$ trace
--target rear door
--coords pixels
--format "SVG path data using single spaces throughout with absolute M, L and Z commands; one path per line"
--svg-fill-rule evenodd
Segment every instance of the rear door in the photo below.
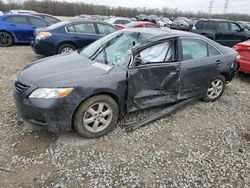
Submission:
M 198 96 L 204 94 L 209 83 L 215 76 L 219 75 L 220 71 L 220 65 L 223 64 L 224 59 L 221 53 L 213 46 L 205 41 L 201 39 L 194 38 L 188 37 L 181 37 L 182 51 L 181 75 L 181 89 L 180 96 L 183 98 Z
M 127 107 L 129 112 L 150 107 L 164 104 L 174 102 L 178 100 L 178 94 L 180 86 L 180 81 L 179 77 L 180 73 L 180 62 L 177 62 L 176 43 L 176 39 L 170 39 L 163 42 L 149 46 L 134 55 L 134 59 L 128 70 L 128 100 Z
M 29 20 L 28 20 L 27 16 L 21 15 L 19 16 L 11 16 L 5 19 L 6 23 L 7 23 L 7 27 L 10 32 L 14 33 L 15 36 L 18 42 L 30 42 L 32 39 L 34 35 L 33 34 L 34 28 L 29 24 Z
M 86 46 L 97 40 L 102 37 L 101 35 L 97 34 L 97 31 L 93 23 L 77 23 L 79 24 L 74 24 L 74 30 L 75 32 L 72 36 L 73 41 L 77 44 L 78 48 L 81 48 Z

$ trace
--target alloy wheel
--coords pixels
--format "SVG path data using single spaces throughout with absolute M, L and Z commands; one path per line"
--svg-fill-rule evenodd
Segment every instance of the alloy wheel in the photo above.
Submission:
M 99 103 L 96 103 L 87 108 L 87 109 L 83 115 L 83 119 L 82 120 L 84 127 L 91 132 L 100 132 L 107 128 L 111 122 L 112 120 L 113 112 L 110 106 L 106 103 L 102 102 L 97 102 Z
M 223 84 L 222 80 L 218 79 L 215 79 L 215 80 L 211 82 L 209 86 L 207 91 L 207 95 L 210 99 L 214 99 L 218 97 L 221 93 L 223 90 L 223 86 L 224 82 Z
M 5 32 L 0 32 L 0 46 L 6 47 L 9 46 L 13 43 L 13 39 L 11 35 L 9 33 Z
M 70 53 L 74 51 L 75 50 L 70 47 L 66 47 L 61 50 L 61 54 L 66 54 Z

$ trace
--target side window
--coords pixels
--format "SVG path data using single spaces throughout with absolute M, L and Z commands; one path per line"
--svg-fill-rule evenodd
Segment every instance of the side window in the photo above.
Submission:
M 230 23 L 231 27 L 231 31 L 236 32 L 240 31 L 240 29 L 241 29 L 239 25 L 234 23 Z
M 67 26 L 66 29 L 68 33 L 75 33 L 75 30 L 74 25 L 70 25 L 72 26 Z
M 173 40 L 171 41 L 170 41 L 158 44 L 145 49 L 139 53 L 139 56 L 141 63 L 139 64 L 155 63 L 170 62 L 175 61 L 175 41 Z
M 44 16 L 44 19 L 49 22 L 53 23 L 57 23 L 60 22 L 56 19 L 50 16 Z
M 197 39 L 188 39 L 184 38 L 182 39 L 181 40 L 182 46 L 182 50 L 183 60 L 188 60 L 195 59 L 199 58 L 208 57 L 207 43 L 201 40 Z
M 218 30 L 223 31 L 229 31 L 230 30 L 229 27 L 229 23 L 227 22 L 218 22 Z
M 96 34 L 95 29 L 93 24 L 85 23 L 87 24 L 78 24 L 74 25 L 75 31 L 76 33 L 80 33 L 84 34 L 85 33 Z
M 121 24 L 122 25 L 123 24 L 123 20 L 117 20 L 112 24 Z
M 18 24 L 22 24 L 29 25 L 29 23 L 25 16 L 12 16 L 14 17 L 10 17 L 6 19 L 9 23 L 10 22 Z
M 102 34 L 106 35 L 116 31 L 116 29 L 108 25 L 104 24 L 99 24 L 98 22 L 97 26 L 99 30 L 100 34 Z
M 219 51 L 215 48 L 209 44 L 208 45 L 208 52 L 210 57 L 214 56 L 221 55 Z
M 212 21 L 208 21 L 207 24 L 207 29 L 217 30 L 216 29 L 216 22 Z
M 32 25 L 39 27 L 45 27 L 49 24 L 48 23 L 42 20 L 37 18 L 29 17 L 29 20 Z
M 131 23 L 131 22 L 127 20 L 123 20 L 123 24 L 125 25 L 126 24 Z

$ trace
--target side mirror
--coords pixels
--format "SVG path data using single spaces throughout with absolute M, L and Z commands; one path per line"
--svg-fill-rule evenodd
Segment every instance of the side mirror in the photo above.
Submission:
M 137 66 L 141 64 L 142 62 L 142 60 L 140 56 L 138 55 L 134 57 L 134 66 Z

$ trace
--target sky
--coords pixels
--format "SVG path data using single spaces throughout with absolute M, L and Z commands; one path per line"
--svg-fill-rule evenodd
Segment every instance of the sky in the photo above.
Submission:
M 176 8 L 179 10 L 187 11 L 189 10 L 195 12 L 201 11 L 208 12 L 208 10 L 209 4 L 211 0 L 69 0 L 67 1 L 76 2 L 80 2 L 96 4 L 102 5 L 119 6 L 130 7 L 137 8 L 135 7 L 157 8 L 167 7 L 170 8 Z M 227 13 L 241 13 L 250 14 L 250 0 L 229 0 L 228 9 L 227 8 Z M 214 1 L 212 11 L 212 13 L 223 13 L 224 10 L 225 0 L 212 0 Z

